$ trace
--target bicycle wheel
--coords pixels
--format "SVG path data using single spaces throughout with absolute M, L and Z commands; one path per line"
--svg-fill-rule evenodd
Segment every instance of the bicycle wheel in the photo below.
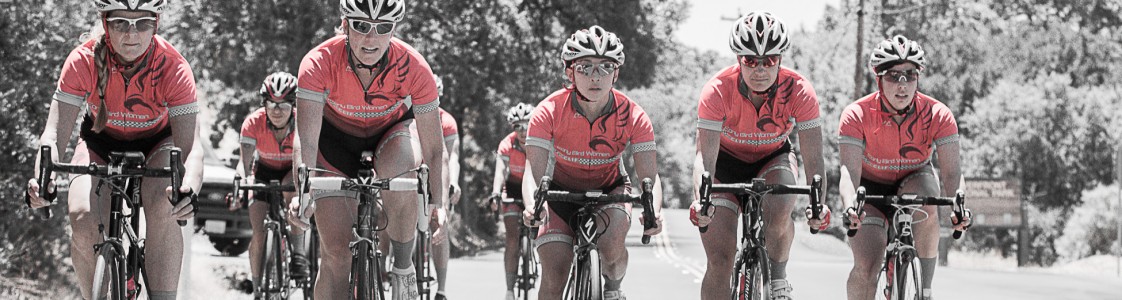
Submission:
M 516 286 L 518 290 L 516 294 L 516 299 L 523 300 L 529 300 L 531 290 L 535 287 L 537 275 L 537 263 L 531 242 L 528 236 L 523 235 L 520 239 L 519 256 L 519 262 L 517 280 Z
M 318 230 L 315 225 L 315 218 L 313 217 L 311 221 L 311 225 L 306 238 L 308 239 L 306 250 L 308 262 L 309 275 L 306 283 L 302 286 L 304 298 L 306 300 L 310 300 L 314 299 L 314 287 L 318 275 L 319 265 L 319 243 Z
M 350 283 L 353 299 L 364 300 L 369 300 L 384 299 L 380 292 L 380 281 L 374 281 L 379 271 L 374 261 L 372 245 L 365 242 L 357 242 L 354 247 L 352 259 L 352 268 L 350 278 Z
M 770 276 L 766 252 L 758 249 L 739 251 L 734 262 L 734 271 L 731 285 L 733 288 L 732 299 L 737 300 L 761 300 L 766 298 Z
M 586 253 L 577 255 L 568 281 L 565 299 L 576 300 L 599 300 L 603 297 L 601 278 L 601 268 L 599 254 L 596 249 L 591 249 Z
M 430 290 L 433 279 L 430 275 L 429 270 L 431 255 L 431 238 L 426 232 L 418 230 L 417 234 L 415 252 L 412 258 L 417 278 L 416 284 L 418 289 L 418 293 L 421 300 L 431 300 Z
M 116 249 L 111 245 L 106 244 L 100 247 L 99 252 L 96 259 L 94 277 L 91 296 L 92 299 L 99 299 L 122 300 L 126 299 L 125 281 L 123 276 L 124 266 L 119 259 Z
M 257 285 L 261 295 L 266 299 L 287 299 L 287 281 L 285 277 L 284 258 L 282 250 L 282 238 L 277 230 L 271 228 L 266 231 L 266 239 L 264 257 L 265 258 L 261 261 L 265 263 L 261 280 Z
M 900 255 L 895 256 L 892 262 L 894 270 L 892 280 L 892 284 L 888 289 L 889 300 L 920 300 L 922 295 L 920 284 L 921 284 L 917 257 L 913 254 L 909 252 L 905 252 Z

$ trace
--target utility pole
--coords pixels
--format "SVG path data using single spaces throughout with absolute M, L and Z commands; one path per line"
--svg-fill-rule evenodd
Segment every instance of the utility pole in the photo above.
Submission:
M 1117 244 L 1116 254 L 1118 258 L 1116 262 L 1119 277 L 1122 277 L 1122 145 L 1118 146 L 1116 155 L 1115 155 L 1114 159 L 1116 163 L 1116 172 L 1115 183 L 1119 185 L 1119 194 L 1118 205 L 1116 208 L 1118 215 L 1118 227 L 1116 240 Z M 1115 144 L 1119 145 L 1119 143 Z
M 864 69 L 862 62 L 863 54 L 863 36 L 865 31 L 864 26 L 864 17 L 865 13 L 864 8 L 864 4 L 865 0 L 858 0 L 858 4 L 856 9 L 857 21 L 857 25 L 855 50 L 856 56 L 854 74 L 854 87 L 852 100 L 860 99 L 863 93 L 861 88 L 864 77 L 863 75 Z

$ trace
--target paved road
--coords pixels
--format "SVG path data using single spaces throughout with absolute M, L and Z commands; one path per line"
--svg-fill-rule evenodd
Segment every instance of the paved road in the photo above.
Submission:
M 652 240 L 651 246 L 639 244 L 640 225 L 634 224 L 628 242 L 630 253 L 629 274 L 622 287 L 631 299 L 697 299 L 705 264 L 705 257 L 695 228 L 688 223 L 683 210 L 669 210 L 667 214 L 666 232 Z M 934 286 L 939 299 L 1122 299 L 1122 280 L 1116 277 L 1102 278 L 1023 272 L 986 271 L 958 268 L 939 268 Z M 789 278 L 795 289 L 793 295 L 797 299 L 844 299 L 846 278 L 851 265 L 849 250 L 842 242 L 827 236 L 811 236 L 804 227 L 799 227 L 792 250 L 792 260 L 788 266 Z M 192 247 L 192 299 L 249 299 L 249 296 L 232 290 L 233 283 L 248 271 L 248 261 L 244 256 L 232 258 L 219 256 L 204 236 L 195 236 Z M 452 260 L 447 291 L 451 299 L 502 299 L 505 290 L 500 252 L 492 251 L 475 256 Z

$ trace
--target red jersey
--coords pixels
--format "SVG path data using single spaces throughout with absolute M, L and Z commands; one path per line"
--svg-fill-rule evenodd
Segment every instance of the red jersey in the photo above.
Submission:
M 256 162 L 259 164 L 275 170 L 288 170 L 292 168 L 292 154 L 294 134 L 292 130 L 287 130 L 286 134 L 282 139 L 278 140 L 269 128 L 268 122 L 268 116 L 265 108 L 260 108 L 249 114 L 244 121 L 241 130 L 241 143 L 256 147 Z
M 120 72 L 114 58 L 107 59 L 108 79 L 104 92 L 108 120 L 104 133 L 117 140 L 134 140 L 151 136 L 171 125 L 168 120 L 172 117 L 199 113 L 196 97 L 196 90 L 192 70 L 180 53 L 165 40 L 157 35 L 153 37 L 152 45 L 148 53 L 136 64 L 141 64 L 139 71 L 130 78 L 125 78 Z M 98 107 L 100 101 L 97 90 L 98 71 L 95 66 L 94 41 L 91 40 L 72 50 L 63 65 L 53 99 L 63 104 L 88 107 L 87 114 L 92 118 L 99 114 Z
M 459 136 L 458 135 L 457 123 L 455 119 L 451 114 L 447 113 L 444 109 L 440 108 L 439 110 L 439 114 L 441 122 L 442 132 L 444 139 L 445 144 L 458 140 Z M 453 151 L 453 149 L 445 149 L 449 151 Z
M 499 145 L 497 152 L 499 156 L 506 164 L 508 168 L 508 173 L 507 182 L 521 184 L 525 169 L 526 157 L 525 149 L 517 142 L 517 133 L 513 132 L 504 138 Z
M 935 147 L 946 144 L 958 142 L 959 138 L 956 121 L 949 108 L 942 103 L 918 91 L 913 102 L 914 108 L 911 113 L 906 114 L 902 122 L 897 124 L 883 106 L 880 93 L 876 92 L 848 105 L 841 116 L 839 134 L 839 143 L 851 144 L 863 148 L 864 161 L 862 165 L 861 177 L 880 183 L 892 184 L 929 164 Z
M 624 151 L 630 147 L 633 153 L 656 150 L 653 127 L 647 115 L 639 105 L 617 90 L 613 90 L 601 116 L 590 123 L 577 104 L 577 95 L 574 89 L 562 89 L 549 96 L 538 105 L 531 116 L 526 144 L 532 147 L 538 147 L 550 151 L 550 163 L 543 174 L 552 176 L 554 182 L 565 188 L 580 190 L 593 190 L 609 187 L 627 175 L 620 160 Z
M 328 40 L 311 50 L 302 60 L 299 71 L 297 93 L 298 101 L 304 100 L 325 103 L 323 118 L 343 132 L 356 137 L 371 137 L 382 133 L 402 119 L 410 109 L 419 114 L 435 111 L 439 104 L 435 82 L 431 69 L 423 57 L 409 45 L 396 38 L 391 39 L 386 56 L 381 63 L 385 65 L 384 69 L 376 75 L 369 87 L 364 89 L 349 62 L 345 36 L 341 35 Z
M 721 132 L 720 146 L 721 150 L 744 162 L 753 163 L 780 149 L 788 139 L 792 132 L 822 127 L 817 97 L 811 83 L 794 71 L 784 67 L 780 68 L 774 94 L 758 110 L 744 94 L 750 92 L 740 78 L 740 65 L 734 65 L 721 71 L 705 85 L 701 93 L 698 108 L 698 128 L 708 130 Z

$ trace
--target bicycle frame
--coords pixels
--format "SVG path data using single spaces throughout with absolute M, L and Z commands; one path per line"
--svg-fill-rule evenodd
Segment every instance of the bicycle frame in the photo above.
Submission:
M 763 299 L 768 294 L 765 286 L 770 280 L 770 265 L 766 248 L 764 232 L 767 225 L 763 221 L 762 201 L 764 196 L 770 194 L 802 194 L 809 195 L 811 199 L 810 204 L 812 210 L 820 209 L 819 197 L 822 185 L 821 176 L 815 175 L 810 186 L 775 184 L 766 184 L 763 178 L 755 178 L 749 183 L 714 184 L 711 175 L 707 172 L 703 172 L 700 187 L 699 185 L 701 212 L 707 212 L 712 203 L 711 199 L 712 193 L 730 193 L 748 198 L 743 202 L 740 213 L 741 221 L 740 241 L 735 259 L 733 276 L 730 280 L 730 285 L 733 289 L 733 299 Z M 702 233 L 706 232 L 707 227 L 699 227 Z M 818 232 L 812 228 L 811 233 Z
M 47 192 L 53 173 L 65 173 L 79 175 L 90 175 L 109 182 L 107 186 L 111 189 L 108 231 L 104 223 L 98 223 L 98 230 L 102 237 L 102 241 L 94 245 L 93 249 L 97 254 L 91 297 L 98 298 L 103 294 L 102 286 L 107 284 L 110 292 L 108 298 L 118 300 L 134 298 L 143 287 L 137 275 L 147 283 L 146 271 L 143 267 L 144 263 L 144 239 L 139 236 L 139 215 L 142 211 L 141 193 L 139 181 L 145 177 L 164 178 L 171 178 L 173 187 L 172 199 L 180 199 L 178 188 L 181 184 L 183 165 L 180 159 L 181 153 L 178 148 L 171 148 L 169 158 L 169 167 L 161 168 L 147 168 L 143 152 L 110 152 L 106 166 L 93 163 L 84 165 L 76 164 L 55 163 L 51 157 L 51 146 L 40 146 L 39 177 L 36 182 L 41 186 L 39 196 L 53 203 L 57 194 Z M 99 183 L 95 194 L 100 194 L 100 190 L 104 185 Z M 130 214 L 125 214 L 125 205 L 131 208 Z M 103 282 L 107 271 L 110 282 Z M 49 217 L 49 209 L 44 210 L 44 215 Z
M 533 241 L 536 237 L 537 232 L 522 222 L 517 222 L 519 227 L 518 246 L 518 260 L 516 270 L 517 274 L 516 276 L 515 287 L 518 291 L 515 295 L 518 300 L 526 300 L 530 299 L 530 295 L 529 291 L 535 287 L 538 276 L 538 261 L 533 246 Z M 514 199 L 503 199 L 496 197 L 488 200 L 497 205 L 498 209 L 494 214 L 497 222 L 503 213 L 503 207 L 506 205 L 516 205 L 524 210 L 525 204 L 521 201 Z

